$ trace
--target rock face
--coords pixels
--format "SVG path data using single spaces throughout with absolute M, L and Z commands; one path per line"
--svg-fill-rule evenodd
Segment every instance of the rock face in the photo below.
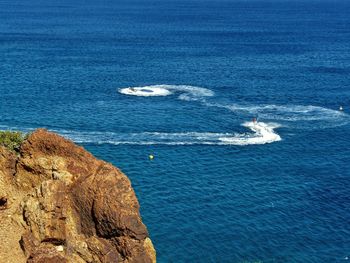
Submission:
M 155 251 L 145 226 L 141 221 L 138 202 L 129 180 L 122 172 L 110 164 L 95 158 L 81 147 L 53 133 L 40 129 L 32 133 L 22 145 L 18 156 L 4 148 L 0 148 L 0 263 L 22 262 L 35 263 L 71 263 L 156 262 Z

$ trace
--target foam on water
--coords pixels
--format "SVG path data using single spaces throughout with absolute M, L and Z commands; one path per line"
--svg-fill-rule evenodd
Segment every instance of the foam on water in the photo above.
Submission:
M 151 86 L 138 87 L 134 87 L 122 88 L 117 91 L 125 95 L 140 96 L 146 97 L 155 96 L 167 96 L 177 92 L 177 93 L 181 93 L 178 98 L 181 100 L 192 101 L 199 100 L 204 97 L 210 97 L 214 95 L 214 92 L 208 89 L 200 87 L 185 85 L 149 85 Z
M 167 96 L 173 93 L 169 91 L 169 90 L 160 86 L 151 86 L 147 87 L 135 87 L 123 88 L 119 90 L 119 92 L 126 95 L 141 96 L 147 97 L 152 96 Z
M 318 106 L 306 105 L 308 106 L 300 105 L 244 105 L 234 104 L 228 105 L 210 104 L 210 106 L 224 107 L 236 113 L 241 114 L 247 113 L 265 120 L 280 121 L 286 122 L 285 126 L 296 128 L 318 129 L 336 127 L 345 125 L 349 123 L 350 119 L 349 115 L 338 110 L 334 110 Z
M 349 116 L 343 112 L 315 106 L 289 105 L 256 105 L 222 104 L 209 102 L 206 98 L 214 96 L 214 92 L 208 89 L 199 87 L 183 85 L 154 85 L 152 86 L 125 88 L 119 89 L 119 92 L 126 95 L 150 97 L 151 96 L 168 96 L 172 94 L 179 93 L 178 99 L 188 101 L 197 101 L 202 105 L 209 107 L 220 107 L 242 115 L 247 115 L 259 117 L 259 119 L 284 121 L 283 125 L 291 127 L 290 123 L 298 122 L 301 127 L 307 127 L 311 123 L 313 127 L 328 127 L 347 124 L 349 120 Z M 281 140 L 280 135 L 275 132 L 276 128 L 280 127 L 280 124 L 258 121 L 260 122 L 245 122 L 241 125 L 251 130 L 251 133 L 222 133 L 196 132 L 192 131 L 179 133 L 173 132 L 166 133 L 162 132 L 119 133 L 111 132 L 92 132 L 61 130 L 52 130 L 78 143 L 108 144 L 121 145 L 119 144 L 140 145 L 241 145 L 263 144 L 275 142 Z M 25 128 L 0 126 L 0 129 L 14 129 L 28 132 L 34 130 L 31 128 Z
M 222 133 L 200 132 L 182 132 L 178 133 L 152 132 L 128 133 L 100 132 L 93 132 L 75 131 L 59 129 L 53 131 L 61 135 L 78 143 L 106 144 L 121 145 L 239 145 L 262 144 L 270 143 L 281 140 L 280 136 L 275 133 L 274 129 L 279 127 L 279 125 L 274 123 L 267 123 L 259 122 L 257 123 L 249 122 L 241 124 L 252 131 L 251 133 Z M 5 130 L 12 129 L 18 129 L 13 127 L 0 126 L 0 128 Z M 34 129 L 21 129 L 25 132 L 31 131 Z
M 281 137 L 276 133 L 275 133 L 274 129 L 280 127 L 280 125 L 274 123 L 266 124 L 268 123 L 258 122 L 246 122 L 241 125 L 250 129 L 254 132 L 254 136 L 244 136 L 224 137 L 219 139 L 222 141 L 230 144 L 237 145 L 244 145 L 259 144 L 263 144 L 275 142 L 281 140 Z
M 167 96 L 176 93 L 181 93 L 178 97 L 178 99 L 186 101 L 197 101 L 208 107 L 218 107 L 227 109 L 238 114 L 244 115 L 255 116 L 265 120 L 284 122 L 284 125 L 289 127 L 296 128 L 318 129 L 335 127 L 344 125 L 350 122 L 350 116 L 341 111 L 330 109 L 318 106 L 306 105 L 279 105 L 271 104 L 253 105 L 231 104 L 222 104 L 214 102 L 209 102 L 206 98 L 214 96 L 214 92 L 209 89 L 205 88 L 186 85 L 151 85 L 151 86 L 128 88 L 119 89 L 119 92 L 126 95 L 141 96 Z
M 93 143 L 97 144 L 130 145 L 240 145 L 261 144 L 270 143 L 281 140 L 280 136 L 275 133 L 274 129 L 280 127 L 273 123 L 265 123 L 261 122 L 257 123 L 247 122 L 241 125 L 250 129 L 254 133 L 245 133 L 241 134 L 233 133 L 221 133 L 199 132 L 184 132 L 178 133 L 152 132 L 130 133 L 97 132 L 79 132 L 63 130 L 54 130 L 67 138 L 79 143 Z
M 301 121 L 334 120 L 340 118 L 346 118 L 347 116 L 345 113 L 338 110 L 334 110 L 321 107 L 317 106 L 289 105 L 268 105 L 244 106 L 236 104 L 224 106 L 232 111 L 246 111 L 258 115 L 263 118 L 280 120 L 293 121 Z

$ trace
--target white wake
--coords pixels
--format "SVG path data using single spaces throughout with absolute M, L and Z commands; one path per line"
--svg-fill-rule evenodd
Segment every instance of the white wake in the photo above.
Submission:
M 277 124 L 260 122 L 256 123 L 248 122 L 241 125 L 251 130 L 250 132 L 240 134 L 234 133 L 221 133 L 199 132 L 180 132 L 176 133 L 156 132 L 125 133 L 103 132 L 80 132 L 65 130 L 53 130 L 61 135 L 78 143 L 106 144 L 121 145 L 239 145 L 262 144 L 270 143 L 281 140 L 280 136 L 275 133 L 274 129 L 279 127 Z
M 153 86 L 123 88 L 118 90 L 121 93 L 126 95 L 147 97 L 154 96 L 162 96 L 177 95 L 179 100 L 192 101 L 197 101 L 203 105 L 209 107 L 215 107 L 224 108 L 242 116 L 249 118 L 258 116 L 261 119 L 282 122 L 283 126 L 297 128 L 307 129 L 314 128 L 319 129 L 345 125 L 350 122 L 350 118 L 348 114 L 339 111 L 316 106 L 290 105 L 257 105 L 223 104 L 210 102 L 209 98 L 214 96 L 214 92 L 208 89 L 199 87 L 184 85 L 151 85 Z M 251 130 L 244 133 L 231 133 L 197 132 L 193 131 L 185 132 L 150 132 L 128 133 L 104 132 L 60 130 L 51 130 L 78 143 L 106 144 L 123 145 L 243 145 L 264 144 L 276 142 L 281 140 L 280 136 L 275 130 L 280 124 L 260 121 L 258 122 L 246 122 L 241 125 Z M 32 132 L 33 128 L 22 129 L 19 127 L 9 127 L 0 125 L 0 129 L 5 130 L 12 129 Z M 290 123 L 295 123 L 294 127 Z
M 197 132 L 193 131 L 168 133 L 164 132 L 149 132 L 127 133 L 84 131 L 78 131 L 59 129 L 52 129 L 51 131 L 55 132 L 66 138 L 78 143 L 104 144 L 121 145 L 240 145 L 263 144 L 270 143 L 281 140 L 280 136 L 274 130 L 280 126 L 274 123 L 255 122 L 247 122 L 242 124 L 242 125 L 250 130 L 250 132 L 242 133 L 225 133 L 203 132 Z M 32 132 L 34 128 L 21 129 L 18 127 L 12 127 L 0 125 L 0 130 L 21 130 L 25 132 Z
M 151 86 L 122 88 L 117 91 L 125 95 L 149 97 L 152 96 L 167 96 L 177 94 L 180 100 L 191 101 L 197 101 L 208 107 L 214 107 L 225 108 L 233 112 L 242 116 L 255 117 L 266 120 L 287 122 L 283 126 L 289 126 L 289 124 L 294 123 L 292 128 L 299 128 L 298 122 L 304 122 L 300 126 L 301 128 L 306 127 L 310 129 L 314 128 L 317 129 L 341 126 L 350 122 L 350 118 L 349 115 L 339 110 L 310 105 L 294 105 L 260 104 L 256 105 L 242 104 L 224 104 L 210 101 L 209 98 L 214 96 L 214 92 L 209 89 L 200 87 L 185 85 L 149 85 Z
M 148 96 L 166 96 L 178 94 L 178 99 L 188 101 L 197 101 L 203 105 L 209 107 L 216 107 L 228 109 L 239 116 L 248 118 L 257 117 L 266 121 L 277 121 L 283 123 L 283 126 L 299 129 L 319 129 L 335 127 L 345 125 L 349 123 L 350 119 L 349 115 L 343 112 L 318 106 L 290 105 L 267 105 L 262 104 L 258 105 L 240 104 L 231 104 L 212 102 L 209 98 L 214 96 L 214 92 L 209 89 L 199 87 L 184 85 L 150 85 L 152 86 L 121 88 L 119 92 L 126 95 L 150 97 Z M 164 138 L 168 138 L 171 142 L 160 141 L 165 144 L 216 144 L 220 145 L 224 144 L 241 145 L 270 143 L 281 140 L 281 137 L 273 130 L 277 127 L 263 122 L 256 123 L 248 122 L 243 125 L 253 131 L 253 135 L 239 134 L 224 134 L 216 133 L 201 135 L 196 137 L 197 133 L 186 133 L 181 135 L 172 133 L 160 135 Z M 155 139 L 151 142 L 155 144 L 161 142 Z M 182 142 L 171 141 L 173 138 L 178 139 Z M 197 137 L 204 138 L 204 140 L 198 140 Z M 142 143 L 150 144 L 149 140 Z M 133 142 L 124 142 L 128 144 Z
M 214 92 L 208 89 L 200 87 L 185 85 L 149 85 L 151 86 L 138 87 L 134 87 L 122 88 L 118 90 L 121 94 L 135 96 L 149 97 L 154 96 L 167 96 L 176 93 L 181 94 L 177 97 L 182 100 L 193 101 L 199 100 L 205 97 L 210 97 L 214 95 Z
M 234 145 L 244 145 L 259 144 L 263 144 L 275 142 L 281 140 L 281 137 L 273 130 L 279 127 L 281 126 L 279 125 L 274 123 L 254 122 L 246 122 L 242 125 L 248 128 L 255 133 L 251 136 L 247 135 L 230 137 L 226 137 L 220 138 L 220 140 L 226 143 Z
M 120 89 L 119 92 L 126 95 L 141 96 L 147 97 L 152 96 L 167 96 L 173 93 L 168 89 L 165 88 L 160 85 L 158 86 L 138 87 L 132 87 Z

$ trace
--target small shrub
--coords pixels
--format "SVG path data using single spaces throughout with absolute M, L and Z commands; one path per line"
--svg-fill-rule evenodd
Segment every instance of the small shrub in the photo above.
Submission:
M 18 151 L 20 146 L 27 137 L 28 136 L 24 133 L 16 131 L 0 131 L 0 145 L 3 146 L 4 146 L 10 150 L 14 151 Z

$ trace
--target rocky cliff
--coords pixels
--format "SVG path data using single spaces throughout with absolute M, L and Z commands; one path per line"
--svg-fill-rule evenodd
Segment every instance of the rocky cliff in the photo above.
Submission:
M 141 221 L 138 202 L 129 180 L 122 172 L 110 164 L 97 159 L 81 147 L 53 133 L 40 129 L 32 133 L 29 137 L 21 146 L 19 153 L 12 152 L 0 146 L 0 263 L 65 263 L 156 262 L 155 251 L 145 226 Z

